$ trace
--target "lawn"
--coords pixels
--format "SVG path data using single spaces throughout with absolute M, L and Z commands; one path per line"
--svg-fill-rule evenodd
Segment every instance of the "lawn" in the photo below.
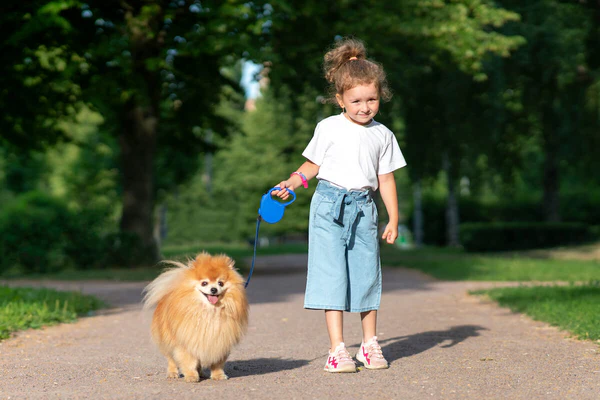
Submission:
M 498 281 L 563 281 L 567 282 L 600 280 L 600 260 L 594 259 L 560 259 L 549 256 L 545 257 L 538 253 L 526 253 L 472 254 L 456 249 L 425 248 L 410 250 L 399 250 L 390 246 L 382 246 L 382 264 L 390 266 L 399 266 L 419 270 L 441 280 Z
M 385 265 L 400 266 L 419 270 L 443 280 L 497 281 L 542 282 L 572 282 L 568 285 L 525 285 L 517 287 L 498 288 L 473 292 L 473 294 L 483 295 L 516 312 L 523 313 L 536 320 L 543 321 L 566 331 L 581 339 L 600 340 L 600 257 L 587 246 L 581 248 L 582 252 L 576 247 L 564 249 L 540 250 L 528 252 L 493 254 L 469 254 L 460 250 L 427 248 L 403 251 L 383 246 L 382 251 L 382 261 Z M 600 249 L 596 244 L 593 249 Z
M 431 247 L 407 250 L 402 250 L 397 247 L 383 244 L 381 248 L 382 265 L 416 269 L 442 280 L 500 281 L 562 281 L 566 282 L 600 280 L 600 261 L 596 259 L 573 259 L 555 258 L 544 253 L 469 254 L 461 250 Z M 18 274 L 4 275 L 3 278 L 53 279 L 64 280 L 79 280 L 102 279 L 120 281 L 142 281 L 154 279 L 166 265 L 160 264 L 138 268 L 111 268 L 79 271 L 67 270 L 51 274 L 22 276 Z M 212 254 L 224 253 L 232 257 L 241 273 L 247 274 L 253 249 L 250 245 L 243 243 L 236 244 L 200 244 L 180 246 L 167 246 L 162 249 L 163 259 L 183 261 L 202 251 L 206 251 Z M 257 255 L 290 254 L 306 254 L 307 244 L 287 244 L 258 248 Z
M 496 288 L 489 290 L 475 291 L 471 294 L 484 295 L 515 312 L 524 313 L 536 320 L 543 321 L 570 332 L 577 338 L 600 341 L 600 282 L 596 281 L 588 284 L 563 286 L 544 286 Z
M 105 307 L 101 301 L 93 297 L 74 292 L 60 292 L 52 289 L 12 288 L 5 286 L 0 286 L 0 340 L 8 338 L 12 332 L 33 328 L 38 328 L 55 324 L 75 321 L 78 316 L 87 315 L 97 309 Z

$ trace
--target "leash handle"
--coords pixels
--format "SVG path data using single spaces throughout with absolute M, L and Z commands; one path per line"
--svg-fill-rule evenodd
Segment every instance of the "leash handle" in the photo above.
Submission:
M 281 204 L 283 206 L 287 206 L 294 202 L 296 199 L 296 195 L 294 191 L 290 189 L 287 189 L 292 198 L 290 201 L 283 203 L 278 203 Z M 269 190 L 265 195 L 269 195 L 270 196 L 272 191 L 278 190 L 282 190 L 281 188 L 276 186 Z
M 284 203 L 280 202 L 273 198 L 271 193 L 276 190 L 281 190 L 281 187 L 274 187 L 269 190 L 262 196 L 258 212 L 263 221 L 272 224 L 279 222 L 283 218 L 285 207 L 294 202 L 296 198 L 296 194 L 291 190 L 288 189 L 288 192 L 292 195 L 292 199 L 289 201 Z
M 296 193 L 288 188 L 288 192 L 292 195 L 292 199 L 290 201 L 283 203 L 277 201 L 272 198 L 271 192 L 277 190 L 281 190 L 281 187 L 274 187 L 265 193 L 262 197 L 258 213 L 254 243 L 253 256 L 250 270 L 245 284 L 245 288 L 248 286 L 254 269 L 258 242 L 259 228 L 262 220 L 272 224 L 278 222 L 283 216 L 285 207 L 292 203 L 296 200 Z

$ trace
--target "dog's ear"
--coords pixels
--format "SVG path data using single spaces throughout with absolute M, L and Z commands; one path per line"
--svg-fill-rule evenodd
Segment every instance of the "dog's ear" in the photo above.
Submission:
M 217 262 L 227 265 L 228 268 L 232 270 L 236 270 L 235 265 L 235 261 L 230 257 L 225 254 L 220 254 L 214 258 L 219 261 Z
M 193 263 L 202 263 L 206 262 L 212 258 L 210 254 L 204 251 L 200 253 L 199 253 L 192 262 Z
M 228 265 L 231 270 L 236 270 L 235 265 L 235 261 L 231 258 L 227 256 L 226 257 Z

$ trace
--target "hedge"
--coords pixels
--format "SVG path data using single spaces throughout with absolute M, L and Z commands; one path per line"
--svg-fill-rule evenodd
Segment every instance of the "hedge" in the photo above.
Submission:
M 578 223 L 552 223 L 526 222 L 524 223 L 468 223 L 460 225 L 460 240 L 466 251 L 473 252 L 504 251 L 552 247 L 560 245 L 580 244 L 591 239 L 589 225 Z

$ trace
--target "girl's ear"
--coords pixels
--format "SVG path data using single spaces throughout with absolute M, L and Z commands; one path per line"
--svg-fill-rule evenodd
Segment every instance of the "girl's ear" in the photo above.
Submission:
M 342 97 L 338 92 L 336 95 L 336 99 L 340 107 L 343 109 L 345 108 L 344 105 Z

